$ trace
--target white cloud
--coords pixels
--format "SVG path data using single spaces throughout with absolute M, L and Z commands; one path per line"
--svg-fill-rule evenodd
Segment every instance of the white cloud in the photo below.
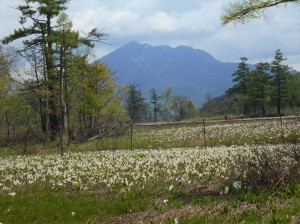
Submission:
M 288 7 L 274 7 L 265 10 L 265 14 L 263 18 L 259 20 L 254 20 L 244 24 L 222 26 L 220 19 L 221 11 L 228 6 L 228 1 L 216 0 L 147 0 L 147 2 L 140 0 L 91 0 L 87 1 L 79 0 L 71 0 L 69 6 L 67 13 L 71 16 L 75 28 L 85 32 L 95 27 L 104 32 L 108 33 L 111 36 L 107 42 L 112 43 L 112 46 L 100 46 L 95 51 L 98 57 L 125 44 L 130 40 L 134 40 L 155 45 L 170 45 L 174 47 L 181 45 L 187 45 L 205 50 L 210 53 L 218 59 L 225 61 L 238 61 L 241 56 L 249 57 L 249 61 L 256 61 L 273 57 L 276 49 L 281 49 L 283 53 L 295 67 L 300 68 L 300 4 L 288 4 Z M 1 8 L 0 19 L 1 23 L 0 38 L 12 32 L 14 28 L 20 27 L 17 22 L 18 14 L 16 10 L 5 7 L 8 5 L 16 6 L 22 0 L 1 0 Z

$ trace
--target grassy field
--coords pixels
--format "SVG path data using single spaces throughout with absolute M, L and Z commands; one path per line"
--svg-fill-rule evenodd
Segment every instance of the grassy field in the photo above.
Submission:
M 58 149 L 52 147 L 28 146 L 28 154 L 22 155 L 22 145 L 15 145 L 14 149 L 7 147 L 0 148 L 0 223 L 168 223 L 300 223 L 300 121 L 296 119 L 284 119 L 282 123 L 277 119 L 270 120 L 251 120 L 235 122 L 206 122 L 205 131 L 203 124 L 192 124 L 149 126 L 134 127 L 132 144 L 130 132 L 117 138 L 108 138 L 95 140 L 82 144 L 67 146 L 65 155 L 61 157 Z

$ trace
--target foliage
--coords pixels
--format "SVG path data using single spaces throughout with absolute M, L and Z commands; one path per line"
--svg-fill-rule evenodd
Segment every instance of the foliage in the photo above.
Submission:
M 293 75 L 287 82 L 287 88 L 290 94 L 290 97 L 292 101 L 292 105 L 300 106 L 300 87 L 299 89 L 300 83 L 300 73 Z
M 24 57 L 29 64 L 29 69 L 25 72 L 27 77 L 18 87 L 25 97 L 22 99 L 15 95 L 16 101 L 20 100 L 26 102 L 34 113 L 35 117 L 33 122 L 24 129 L 31 127 L 34 132 L 42 132 L 46 135 L 50 134 L 52 141 L 59 137 L 62 144 L 68 144 L 72 140 L 80 136 L 80 140 L 86 139 L 92 136 L 103 132 L 122 121 L 126 120 L 125 111 L 121 105 L 123 94 L 122 88 L 117 87 L 111 78 L 111 72 L 104 64 L 92 65 L 88 63 L 89 52 L 92 47 L 94 42 L 101 42 L 106 35 L 93 29 L 82 37 L 78 31 L 74 30 L 71 19 L 64 12 L 67 8 L 68 0 L 59 1 L 55 0 L 46 1 L 42 0 L 35 0 L 31 1 L 25 0 L 23 5 L 20 5 L 16 8 L 22 13 L 19 21 L 22 27 L 3 39 L 3 43 L 7 44 L 19 39 L 23 40 L 23 49 L 18 50 L 18 54 Z M 12 118 L 16 120 L 18 116 L 17 114 L 11 114 Z
M 263 114 L 261 115 L 263 116 L 267 115 L 266 114 L 266 107 L 269 102 L 270 104 L 270 81 L 271 77 L 269 73 L 268 73 L 270 69 L 270 64 L 266 62 L 256 63 L 256 70 L 252 71 L 251 71 L 249 83 L 248 98 L 249 103 L 250 107 L 257 111 L 257 113 Z
M 278 50 L 276 50 L 274 59 L 271 64 L 271 70 L 273 75 L 273 79 L 274 93 L 272 94 L 273 98 L 273 101 L 276 106 L 277 110 L 277 114 L 280 115 L 281 113 L 282 107 L 283 109 L 285 105 L 288 105 L 288 93 L 287 84 L 288 80 L 291 76 L 289 72 L 290 68 L 286 65 L 281 64 L 287 58 L 283 58 L 283 54 L 281 52 L 279 48 Z
M 131 120 L 134 122 L 141 121 L 143 120 L 143 118 L 147 112 L 147 103 L 146 105 L 145 100 L 142 96 L 141 91 L 137 89 L 137 85 L 135 84 L 130 84 L 128 87 L 127 95 L 125 101 L 125 106 L 127 110 Z
M 158 95 L 155 89 L 153 88 L 151 89 L 150 90 L 151 95 L 150 102 L 153 106 L 154 119 L 155 123 L 157 120 L 157 115 L 160 110 L 160 106 L 161 108 L 159 101 L 161 97 L 159 96 Z
M 180 96 L 173 96 L 171 99 L 172 104 L 172 108 L 174 111 L 177 117 L 177 119 L 181 120 L 195 117 L 197 112 L 196 106 L 192 103 L 193 102 L 186 97 Z
M 298 103 L 296 93 L 298 90 L 298 85 L 292 84 L 292 80 L 297 82 L 297 74 L 288 66 L 281 63 L 285 60 L 279 48 L 275 53 L 274 59 L 271 63 L 267 62 L 260 62 L 255 65 L 256 69 L 250 71 L 249 66 L 245 63 L 248 58 L 242 58 L 237 70 L 233 75 L 234 86 L 226 91 L 226 95 L 218 99 L 218 103 L 222 105 L 222 109 L 216 108 L 226 113 L 241 113 L 245 115 L 256 116 L 280 115 L 284 109 L 290 109 L 294 108 L 297 109 Z M 204 110 L 208 111 L 208 107 L 216 109 L 214 105 L 215 100 L 210 100 L 212 101 L 204 105 Z M 224 102 L 227 102 L 231 99 L 229 106 L 224 106 Z
M 237 102 L 237 103 L 242 105 L 242 113 L 244 114 L 248 114 L 249 111 L 247 99 L 249 77 L 250 69 L 247 64 L 246 61 L 249 60 L 245 57 L 242 57 L 237 70 L 236 72 L 232 74 L 233 78 L 233 82 L 236 83 L 236 84 L 226 92 L 231 93 L 235 93 L 239 95 L 241 97 L 236 98 Z
M 244 1 L 234 3 L 230 3 L 230 5 L 221 16 L 221 20 L 224 25 L 232 22 L 236 23 L 237 22 L 241 22 L 243 23 L 251 19 L 255 19 L 259 18 L 263 15 L 264 9 L 271 7 L 289 3 L 299 3 L 300 1 L 298 0 L 246 0 L 242 0 Z
M 160 110 L 160 115 L 163 120 L 169 120 L 171 117 L 172 100 L 172 89 L 169 87 L 162 93 L 161 98 L 162 102 Z

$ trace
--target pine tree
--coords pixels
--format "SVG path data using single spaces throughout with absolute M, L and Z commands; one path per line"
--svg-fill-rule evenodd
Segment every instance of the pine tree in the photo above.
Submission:
M 137 85 L 135 84 L 131 84 L 128 86 L 128 90 L 126 100 L 126 106 L 125 106 L 128 112 L 130 119 L 134 122 L 141 121 L 144 115 L 146 114 L 147 110 L 147 103 L 146 105 L 145 100 L 142 96 L 141 91 L 137 89 Z
M 157 114 L 160 110 L 160 105 L 159 101 L 160 99 L 160 95 L 159 97 L 155 89 L 153 87 L 150 91 L 151 94 L 150 103 L 153 105 L 152 110 L 153 108 L 154 118 L 155 123 L 157 120 Z
M 266 107 L 267 101 L 269 97 L 270 79 L 271 79 L 270 70 L 270 64 L 266 62 L 261 62 L 256 64 L 256 70 L 255 70 L 250 73 L 249 84 L 248 96 L 249 104 L 254 108 L 256 113 L 261 113 L 264 117 L 266 114 Z
M 281 63 L 287 59 L 283 58 L 283 54 L 281 52 L 279 48 L 275 53 L 275 57 L 271 64 L 271 71 L 273 75 L 273 80 L 272 80 L 274 88 L 273 101 L 273 102 L 276 106 L 277 110 L 277 114 L 280 115 L 282 110 L 288 101 L 287 82 L 290 76 L 289 71 L 290 68 L 286 65 L 284 65 Z
M 233 93 L 241 95 L 242 101 L 243 114 L 248 114 L 249 110 L 247 100 L 247 96 L 249 77 L 250 69 L 247 64 L 246 61 L 249 60 L 245 57 L 241 57 L 241 62 L 239 63 L 237 71 L 232 74 L 233 78 L 233 82 L 236 83 L 232 88 L 227 91 L 229 93 Z

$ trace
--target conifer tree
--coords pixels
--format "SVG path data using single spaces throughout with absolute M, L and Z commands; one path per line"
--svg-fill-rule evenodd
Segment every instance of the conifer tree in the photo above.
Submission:
M 270 82 L 271 76 L 269 72 L 270 72 L 270 64 L 266 62 L 261 62 L 256 64 L 256 70 L 252 71 L 250 74 L 249 86 L 248 95 L 248 99 L 250 104 L 254 109 L 256 113 L 261 113 L 264 117 L 266 114 L 266 106 L 269 96 Z
M 248 114 L 249 110 L 247 100 L 248 86 L 250 69 L 247 64 L 246 61 L 249 60 L 245 57 L 240 57 L 241 61 L 238 66 L 238 69 L 232 74 L 233 78 L 233 82 L 236 83 L 232 88 L 227 91 L 229 93 L 233 93 L 241 95 L 242 101 L 243 114 Z
M 153 106 L 154 120 L 156 123 L 157 119 L 157 114 L 160 110 L 160 105 L 159 101 L 160 99 L 160 95 L 159 97 L 155 89 L 153 88 L 152 87 L 150 91 L 151 95 L 150 102 Z
M 271 64 L 271 71 L 273 75 L 273 80 L 272 80 L 274 88 L 273 101 L 273 102 L 276 106 L 277 110 L 277 114 L 280 115 L 282 110 L 287 103 L 288 101 L 288 96 L 287 83 L 290 76 L 289 71 L 290 70 L 289 66 L 281 64 L 287 59 L 285 58 L 284 58 L 282 53 L 280 49 L 279 49 L 277 50 L 276 50 L 274 59 Z
M 136 84 L 131 84 L 128 86 L 128 90 L 126 100 L 125 99 L 126 106 L 125 106 L 128 112 L 130 119 L 134 122 L 141 121 L 144 115 L 146 114 L 147 110 L 147 104 L 145 103 L 145 99 L 143 98 L 140 89 L 139 91 Z

